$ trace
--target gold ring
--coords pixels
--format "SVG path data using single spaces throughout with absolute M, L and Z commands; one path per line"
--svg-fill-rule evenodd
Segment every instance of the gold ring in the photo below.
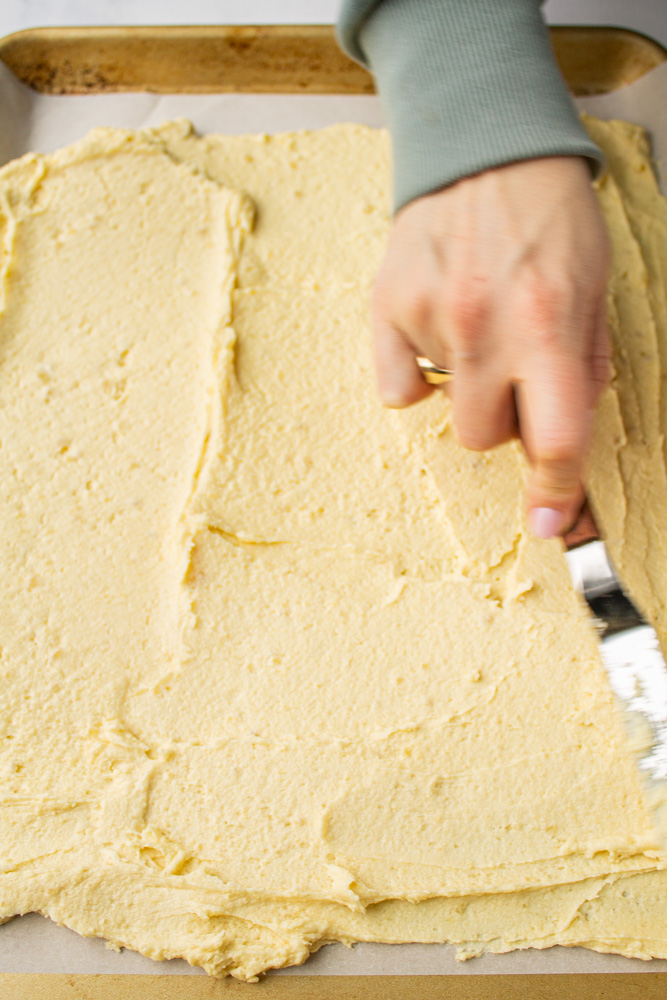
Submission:
M 440 385 L 452 381 L 455 373 L 451 370 L 438 367 L 426 357 L 417 356 L 416 361 L 422 375 L 427 383 L 434 385 Z

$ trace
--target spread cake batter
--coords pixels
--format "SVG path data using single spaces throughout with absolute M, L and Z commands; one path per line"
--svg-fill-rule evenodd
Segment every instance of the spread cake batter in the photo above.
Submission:
M 389 229 L 387 134 L 352 125 L 284 136 L 197 137 L 186 122 L 140 133 L 103 129 L 53 156 L 27 156 L 1 170 L 2 306 L 0 317 L 1 658 L 0 721 L 0 917 L 37 910 L 78 931 L 159 959 L 181 956 L 213 974 L 252 979 L 268 968 L 298 963 L 327 941 L 453 942 L 461 957 L 563 943 L 639 957 L 667 957 L 667 871 L 601 664 L 591 618 L 572 590 L 560 544 L 531 539 L 521 511 L 526 464 L 516 443 L 483 455 L 462 450 L 454 437 L 448 401 L 440 393 L 404 414 L 384 410 L 375 397 L 367 339 L 367 299 Z M 667 212 L 651 169 L 646 138 L 635 126 L 591 120 L 586 123 L 609 160 L 597 189 L 614 242 L 608 309 L 615 339 L 614 379 L 601 404 L 590 476 L 591 501 L 623 578 L 665 638 L 667 479 L 665 462 L 667 341 Z

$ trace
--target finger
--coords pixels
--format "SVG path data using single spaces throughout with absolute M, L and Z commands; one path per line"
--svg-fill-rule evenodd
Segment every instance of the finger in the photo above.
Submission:
M 530 528 L 537 537 L 548 538 L 561 535 L 574 521 L 583 501 L 582 475 L 585 454 L 591 432 L 592 415 L 588 405 L 589 388 L 587 372 L 583 364 L 572 361 L 568 364 L 542 361 L 540 370 L 531 378 L 521 383 L 518 389 L 518 398 L 521 432 L 533 468 L 527 494 Z
M 489 304 L 474 284 L 458 281 L 433 318 L 430 329 L 424 332 L 431 341 L 431 356 L 450 360 L 436 362 L 452 368 L 455 374 L 451 390 L 454 424 L 459 439 L 464 446 L 473 450 L 486 451 L 510 439 L 515 421 L 515 411 L 512 385 L 494 350 L 499 338 L 493 336 L 492 316 Z
M 455 377 L 453 385 L 454 424 L 461 443 L 468 448 L 481 451 L 488 450 L 512 438 L 516 422 L 516 415 L 513 388 L 510 382 L 488 368 L 462 357 L 455 360 Z
M 380 397 L 385 406 L 396 408 L 404 408 L 427 397 L 435 388 L 425 381 L 416 362 L 414 349 L 401 331 L 391 324 L 375 318 L 373 322 L 373 343 L 377 384 Z

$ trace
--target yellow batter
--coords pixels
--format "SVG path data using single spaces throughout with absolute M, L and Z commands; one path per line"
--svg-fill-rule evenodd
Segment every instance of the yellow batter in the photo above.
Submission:
M 375 398 L 367 342 L 367 296 L 387 236 L 387 135 L 353 125 L 278 137 L 196 138 L 185 122 L 142 134 L 103 130 L 54 156 L 24 158 L 0 171 L 4 255 L 0 327 L 0 671 L 0 917 L 36 909 L 79 931 L 160 958 L 181 956 L 215 974 L 251 978 L 270 967 L 297 963 L 326 941 L 451 941 L 462 956 L 568 943 L 643 957 L 667 957 L 667 874 L 601 665 L 588 614 L 573 594 L 559 544 L 531 540 L 522 517 L 523 457 L 515 444 L 485 455 L 466 452 L 454 440 L 448 404 L 440 394 L 405 414 L 384 411 Z M 665 636 L 667 478 L 663 445 L 667 424 L 666 214 L 638 128 L 590 120 L 588 125 L 610 160 L 598 190 L 615 242 L 609 308 L 616 339 L 616 379 L 603 401 L 591 473 L 592 498 L 624 577 Z

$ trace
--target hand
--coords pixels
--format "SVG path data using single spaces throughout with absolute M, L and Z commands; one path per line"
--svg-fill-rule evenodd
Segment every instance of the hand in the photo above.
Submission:
M 519 433 L 533 467 L 527 493 L 530 528 L 541 538 L 562 534 L 574 520 L 583 498 L 581 481 L 596 399 L 608 380 L 609 352 L 605 296 L 609 257 L 608 239 L 585 161 L 578 157 L 551 157 L 507 165 L 472 176 L 408 204 L 396 215 L 386 255 L 373 291 L 372 320 L 378 389 L 385 405 L 406 407 L 433 392 L 420 373 L 414 356 L 425 355 L 438 366 L 455 370 L 451 387 L 455 429 L 467 448 L 487 450 Z

